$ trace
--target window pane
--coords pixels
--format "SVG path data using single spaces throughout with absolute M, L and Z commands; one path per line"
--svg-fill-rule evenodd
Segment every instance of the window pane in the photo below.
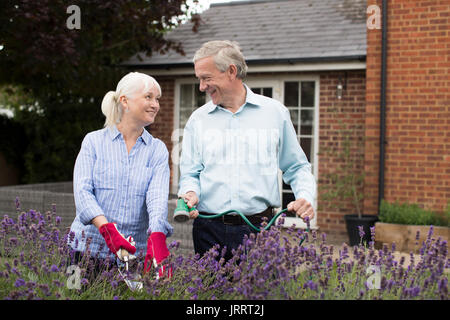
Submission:
M 254 92 L 253 93 L 262 95 L 273 98 L 272 97 L 273 93 L 272 92 L 272 87 L 253 87 L 250 89 Z
M 282 195 L 283 200 L 282 201 L 282 208 L 285 209 L 290 202 L 295 201 L 295 197 L 293 193 L 291 192 L 283 192 Z M 289 217 L 295 217 L 295 213 L 291 212 L 286 212 L 286 216 Z
M 273 96 L 272 92 L 272 88 L 270 87 L 266 87 L 268 88 L 263 88 L 263 94 L 264 96 L 272 98 Z
M 311 163 L 311 154 L 312 140 L 311 138 L 307 138 L 303 137 L 301 138 L 300 139 L 300 144 L 309 162 Z
M 312 135 L 313 133 L 313 124 L 314 126 L 313 119 L 313 110 L 303 110 L 305 109 L 301 110 L 301 134 L 304 135 Z
M 302 82 L 301 85 L 301 105 L 307 107 L 314 107 L 314 98 L 315 82 L 311 82 L 309 81 L 307 82 Z
M 298 106 L 299 104 L 299 82 L 285 82 L 284 87 L 284 102 L 285 106 L 289 107 L 290 106 Z
M 190 110 L 180 110 L 180 128 L 184 128 L 191 114 Z
M 299 125 L 299 112 L 298 108 L 294 109 L 295 108 L 291 108 L 289 109 L 291 120 L 292 122 L 296 132 L 298 135 Z
M 290 191 L 292 190 L 290 186 L 291 185 L 289 185 L 284 182 L 284 179 L 282 182 L 282 187 L 283 191 Z
M 253 92 L 253 93 L 257 94 L 261 94 L 261 89 L 263 88 L 259 88 L 253 87 L 255 88 L 250 88 Z
M 195 109 L 205 104 L 206 100 L 206 93 L 199 91 L 199 84 L 181 84 L 180 87 L 180 128 L 184 128 L 185 125 L 189 117 Z
M 180 88 L 180 108 L 189 109 L 193 108 L 192 107 L 193 100 L 192 97 L 193 92 L 192 88 L 192 84 L 182 84 Z
M 196 102 L 196 106 L 194 107 L 200 107 L 206 103 L 206 94 L 205 92 L 201 92 L 199 88 L 199 84 L 195 84 L 195 89 L 194 93 Z

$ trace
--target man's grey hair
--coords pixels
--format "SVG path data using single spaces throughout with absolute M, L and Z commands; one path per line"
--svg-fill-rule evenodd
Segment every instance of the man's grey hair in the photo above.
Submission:
M 216 66 L 221 72 L 225 72 L 229 67 L 231 65 L 235 65 L 237 69 L 237 78 L 244 79 L 247 73 L 248 68 L 243 55 L 240 47 L 238 43 L 234 41 L 224 40 L 215 40 L 204 43 L 201 48 L 197 50 L 194 56 L 193 61 L 194 63 L 199 60 L 208 57 L 213 56 Z

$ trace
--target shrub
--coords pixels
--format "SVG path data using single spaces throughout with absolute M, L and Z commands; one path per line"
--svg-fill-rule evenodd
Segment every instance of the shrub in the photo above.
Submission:
M 417 204 L 412 204 L 404 203 L 400 204 L 397 202 L 393 203 L 389 203 L 384 200 L 381 201 L 379 217 L 380 222 L 413 225 L 424 225 L 445 226 L 449 226 L 450 209 L 443 214 L 438 213 L 420 208 Z

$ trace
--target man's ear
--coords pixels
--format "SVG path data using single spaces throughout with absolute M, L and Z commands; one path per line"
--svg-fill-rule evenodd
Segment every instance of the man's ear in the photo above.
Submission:
M 228 67 L 227 72 L 227 74 L 230 80 L 235 80 L 237 77 L 237 69 L 236 65 L 232 64 Z

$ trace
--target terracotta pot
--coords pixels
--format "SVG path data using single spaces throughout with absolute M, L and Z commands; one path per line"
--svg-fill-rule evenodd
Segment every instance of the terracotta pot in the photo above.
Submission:
M 407 225 L 387 223 L 377 222 L 375 225 L 375 244 L 376 248 L 381 248 L 386 243 L 389 247 L 394 241 L 396 245 L 396 250 L 408 252 L 412 251 L 416 253 L 421 249 L 422 243 L 426 240 L 431 226 L 417 225 Z M 436 239 L 440 236 L 442 240 L 447 240 L 447 248 L 449 249 L 450 227 L 433 226 L 433 231 L 432 238 Z M 416 237 L 418 230 L 420 235 L 417 241 Z

